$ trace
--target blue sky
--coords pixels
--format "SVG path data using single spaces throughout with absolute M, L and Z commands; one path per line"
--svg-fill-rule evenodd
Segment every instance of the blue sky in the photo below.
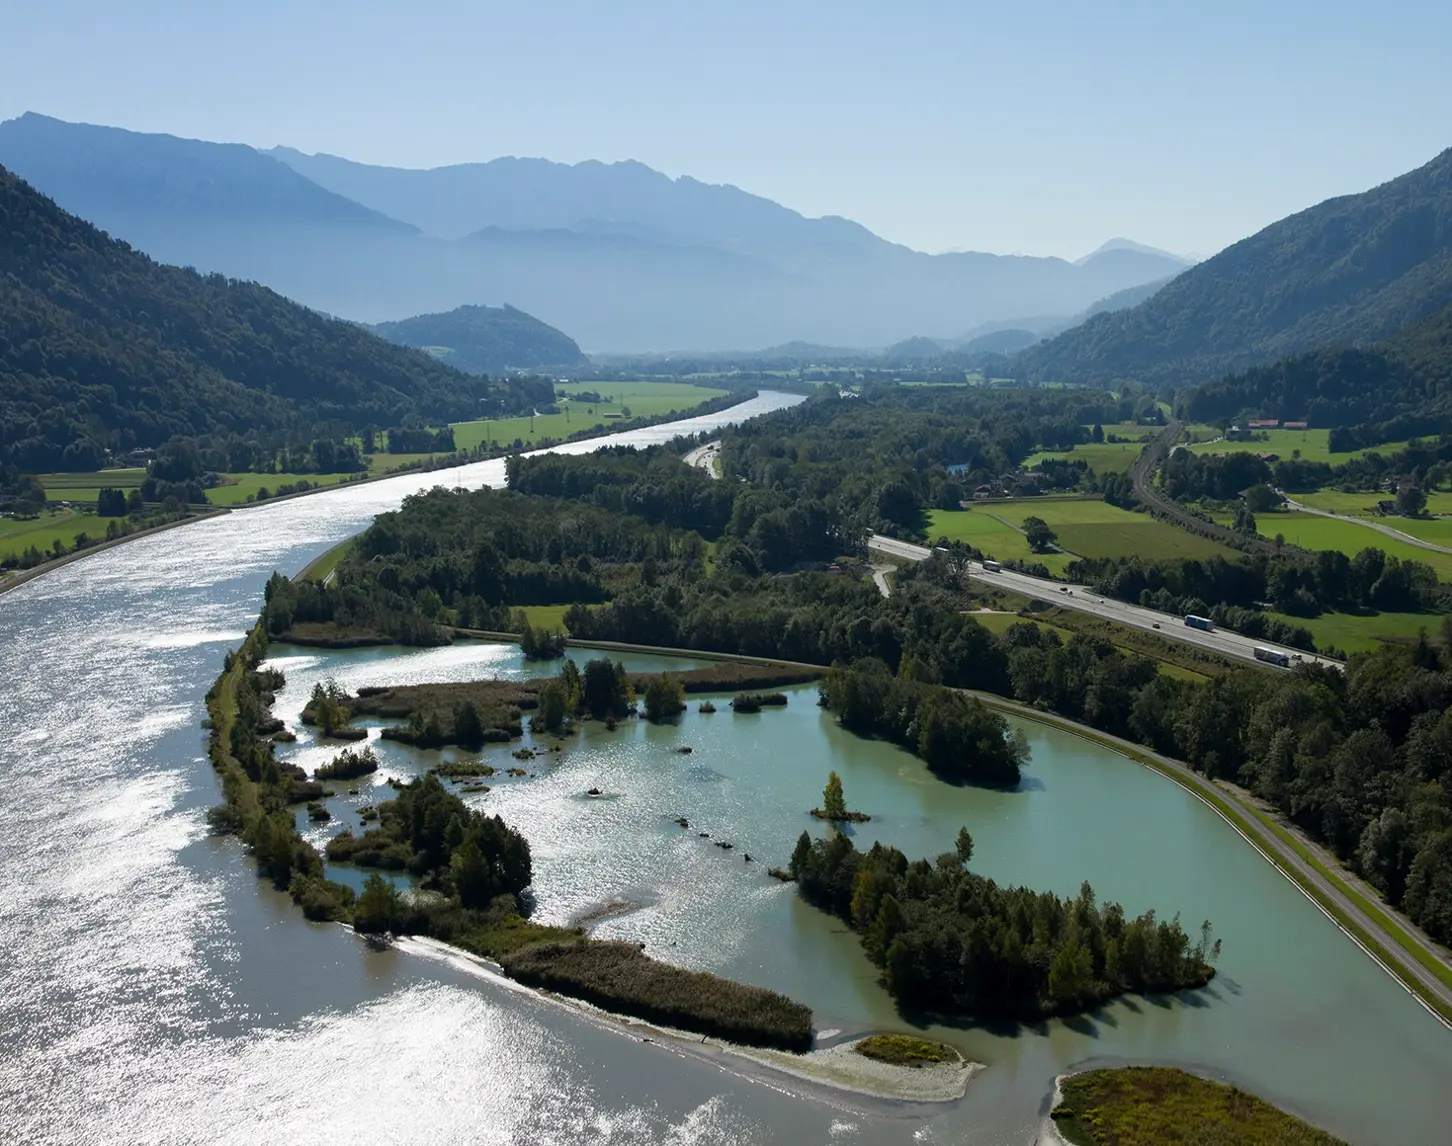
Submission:
M 0 120 L 30 109 L 63 118 L 265 146 L 280 143 L 382 164 L 429 166 L 515 154 L 563 160 L 636 158 L 668 173 L 735 184 L 811 215 L 843 214 L 892 239 L 926 250 L 965 249 L 1079 256 L 1115 234 L 1175 250 L 1209 253 L 1302 206 L 1382 182 L 1452 146 L 1452 3 L 1278 0 L 1197 2 L 920 2 L 651 0 L 494 2 L 475 0 L 254 0 L 226 5 L 198 0 L 11 0 L 0 22 Z

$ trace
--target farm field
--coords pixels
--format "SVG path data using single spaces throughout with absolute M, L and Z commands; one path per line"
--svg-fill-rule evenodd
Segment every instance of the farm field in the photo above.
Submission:
M 1414 640 L 1419 630 L 1425 629 L 1432 640 L 1438 636 L 1444 619 L 1442 615 L 1423 613 L 1380 613 L 1364 615 L 1329 613 L 1310 619 L 1269 612 L 1265 616 L 1276 618 L 1291 624 L 1304 627 L 1311 632 L 1318 648 L 1334 647 L 1349 653 L 1372 650 L 1387 641 Z
M 997 559 L 1038 562 L 1060 575 L 1076 556 L 1090 558 L 1132 555 L 1177 556 L 1206 559 L 1215 555 L 1234 559 L 1235 551 L 1143 515 L 1123 510 L 1096 499 L 1061 499 L 1043 498 L 984 503 L 971 510 L 929 512 L 928 540 L 944 537 L 971 545 Z M 1021 531 L 1023 520 L 1031 515 L 1039 516 L 1057 533 L 1062 553 L 1033 555 Z
M 557 604 L 555 605 L 534 605 L 521 607 L 531 626 L 556 631 L 565 631 L 563 617 L 571 606 L 567 604 Z
M 1043 498 L 997 503 L 987 510 L 1020 528 L 1025 518 L 1032 515 L 1041 517 L 1058 535 L 1061 547 L 1077 555 L 1090 558 L 1141 555 L 1207 558 L 1219 555 L 1233 560 L 1237 555 L 1225 547 L 1139 513 L 1124 510 L 1098 499 L 1067 499 Z
M 1370 453 L 1389 455 L 1405 447 L 1405 442 L 1389 443 L 1351 452 L 1331 454 L 1328 445 L 1329 429 L 1288 430 L 1276 429 L 1261 432 L 1267 435 L 1266 440 L 1201 442 L 1185 447 L 1196 453 L 1272 452 L 1284 459 L 1292 458 L 1293 451 L 1299 450 L 1302 460 L 1335 465 Z
M 1025 462 L 1025 466 L 1030 468 L 1045 460 L 1084 461 L 1098 474 L 1119 473 L 1128 472 L 1144 448 L 1144 441 L 1119 443 L 1090 443 L 1077 445 L 1071 451 L 1044 451 L 1033 454 Z
M 1402 532 L 1433 543 L 1452 547 L 1452 517 L 1413 518 L 1394 518 L 1384 519 L 1384 524 Z
M 348 474 L 275 474 L 241 473 L 222 476 L 225 484 L 206 490 L 209 503 L 221 506 L 231 506 L 246 503 L 249 497 L 255 498 L 258 492 L 265 488 L 273 496 L 281 485 L 294 485 L 304 480 L 315 486 L 329 486 L 338 484 L 353 477 Z
M 68 549 L 74 545 L 76 535 L 85 531 L 92 539 L 104 538 L 108 519 L 102 519 L 93 513 L 72 510 L 44 514 L 34 520 L 0 519 L 0 559 L 11 556 L 20 557 L 31 545 L 45 553 L 50 553 L 55 541 L 59 540 Z
M 1065 553 L 1033 554 L 1023 534 L 1012 526 L 981 509 L 952 511 L 930 510 L 927 534 L 930 543 L 945 536 L 949 541 L 961 541 L 998 560 L 1042 563 L 1054 574 L 1062 574 L 1074 555 Z
M 1268 513 L 1257 516 L 1257 530 L 1263 536 L 1273 538 L 1280 534 L 1289 543 L 1305 549 L 1340 551 L 1351 557 L 1364 548 L 1377 548 L 1400 559 L 1420 561 L 1436 569 L 1439 579 L 1452 581 L 1452 554 L 1443 554 L 1398 540 L 1355 520 L 1330 518 L 1292 511 L 1284 513 Z
M 128 490 L 139 487 L 146 478 L 146 469 L 139 468 L 115 469 L 82 473 L 57 473 L 36 475 L 45 487 L 47 498 L 52 501 L 69 501 L 94 504 L 102 487 Z
M 526 444 L 536 443 L 545 437 L 563 439 L 574 433 L 625 419 L 605 416 L 619 414 L 627 407 L 633 417 L 652 416 L 690 409 L 727 391 L 682 383 L 681 382 L 600 382 L 556 384 L 556 392 L 564 394 L 595 392 L 614 401 L 597 404 L 571 401 L 560 414 L 472 421 L 453 424 L 456 446 L 461 449 L 472 448 L 486 441 L 509 444 L 517 439 Z
M 1294 493 L 1289 495 L 1291 499 L 1309 507 L 1348 516 L 1371 516 L 1378 501 L 1393 500 L 1394 495 L 1380 491 L 1364 492 L 1345 492 L 1333 489 L 1323 489 L 1308 493 Z M 1440 491 L 1428 491 L 1427 496 L 1427 513 L 1432 514 L 1452 514 L 1452 493 Z M 1390 518 L 1385 522 L 1396 528 L 1402 527 L 1398 522 L 1406 519 Z
M 1045 459 L 1084 461 L 1098 474 L 1127 472 L 1146 445 L 1160 433 L 1162 427 L 1136 423 L 1102 424 L 1105 435 L 1126 439 L 1119 442 L 1088 443 L 1077 445 L 1067 451 L 1038 451 L 1025 460 L 1025 466 L 1032 467 Z M 1186 427 L 1196 439 L 1215 436 L 1220 432 L 1214 427 L 1195 424 Z

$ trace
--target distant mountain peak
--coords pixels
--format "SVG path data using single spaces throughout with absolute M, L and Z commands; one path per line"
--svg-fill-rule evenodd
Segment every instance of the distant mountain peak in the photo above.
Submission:
M 1187 266 L 1192 265 L 1196 260 L 1192 257 L 1184 256 L 1122 237 L 1115 237 L 1107 241 L 1091 253 L 1075 260 L 1075 265 L 1082 265 L 1099 256 L 1116 251 L 1130 251 L 1140 254 L 1160 257 Z

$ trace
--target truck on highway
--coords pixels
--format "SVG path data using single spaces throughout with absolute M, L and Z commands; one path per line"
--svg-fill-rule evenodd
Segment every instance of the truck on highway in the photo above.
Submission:
M 982 565 L 985 572 L 1001 572 L 1001 564 L 993 560 L 983 560 Z
M 1214 623 L 1208 618 L 1191 614 L 1185 617 L 1185 626 L 1208 632 L 1213 632 L 1215 628 Z
M 1283 651 L 1256 645 L 1253 649 L 1253 655 L 1257 660 L 1283 667 L 1290 667 L 1292 659 L 1290 655 Z

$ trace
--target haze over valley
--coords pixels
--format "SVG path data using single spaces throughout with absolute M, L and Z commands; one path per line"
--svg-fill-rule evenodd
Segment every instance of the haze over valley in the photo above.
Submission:
M 565 164 L 510 158 L 425 171 L 370 166 L 278 148 L 271 151 L 77 124 L 29 113 L 0 125 L 0 162 L 59 204 L 162 261 L 256 280 L 316 309 L 370 324 L 477 303 L 509 303 L 567 332 L 590 351 L 750 350 L 795 340 L 851 347 L 885 346 L 915 335 L 958 336 L 984 324 L 1040 315 L 1062 323 L 1116 292 L 1166 278 L 1188 261 L 1131 244 L 1111 244 L 1078 261 L 975 253 L 928 255 L 884 240 L 845 218 L 811 218 L 736 188 L 667 177 L 637 162 Z

